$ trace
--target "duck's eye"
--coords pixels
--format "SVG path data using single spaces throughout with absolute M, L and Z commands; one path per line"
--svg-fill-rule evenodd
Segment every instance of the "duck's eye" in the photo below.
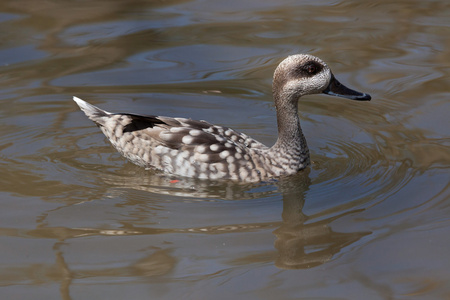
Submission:
M 295 74 L 299 76 L 306 77 L 311 77 L 321 72 L 322 68 L 321 65 L 313 61 L 309 61 L 295 68 Z
M 306 71 L 309 73 L 307 74 L 313 75 L 317 73 L 317 68 L 314 64 L 310 64 L 306 66 Z

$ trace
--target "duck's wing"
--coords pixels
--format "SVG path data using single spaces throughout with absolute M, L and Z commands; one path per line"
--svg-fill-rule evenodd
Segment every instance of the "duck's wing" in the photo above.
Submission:
M 149 115 L 140 115 L 128 113 L 112 113 L 108 112 L 88 103 L 80 98 L 74 97 L 74 100 L 85 114 L 100 127 L 104 127 L 104 129 L 115 134 L 117 138 L 126 133 L 138 133 L 148 135 L 148 138 L 153 138 L 162 142 L 166 142 L 172 148 L 179 148 L 183 145 L 190 145 L 213 144 L 218 142 L 222 144 L 229 142 L 247 148 L 260 149 L 267 148 L 265 145 L 244 134 L 223 126 L 218 126 L 202 120 L 200 121 L 183 118 L 177 118 Z
M 216 126 L 207 122 L 183 118 L 174 118 L 158 116 L 148 116 L 125 113 L 109 113 L 78 98 L 73 98 L 89 118 L 97 124 L 116 149 L 133 163 L 147 167 L 154 167 L 172 173 L 184 175 L 183 171 L 178 171 L 178 168 L 189 170 L 193 168 L 205 168 L 204 164 L 211 164 L 227 162 L 241 165 L 251 160 L 249 152 L 253 149 L 262 149 L 267 147 L 251 138 L 226 127 Z M 193 167 L 185 166 L 188 161 Z

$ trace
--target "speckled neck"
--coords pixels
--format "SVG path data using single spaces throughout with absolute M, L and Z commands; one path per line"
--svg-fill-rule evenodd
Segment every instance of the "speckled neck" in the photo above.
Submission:
M 275 104 L 277 116 L 278 134 L 278 138 L 276 142 L 269 151 L 271 156 L 275 159 L 275 163 L 284 166 L 284 171 L 288 173 L 293 173 L 306 167 L 309 163 L 309 152 L 307 144 L 300 125 L 300 121 L 298 113 L 298 100 L 305 93 L 296 86 L 296 89 L 289 88 L 289 71 L 285 69 L 284 65 L 280 64 L 274 73 L 273 86 L 273 97 Z
M 274 97 L 277 115 L 278 133 L 278 138 L 275 144 L 272 148 L 275 151 L 281 153 L 281 157 L 288 157 L 291 159 L 297 160 L 304 162 L 309 158 L 309 152 L 306 141 L 301 128 L 298 112 L 298 101 L 299 95 L 282 93 L 280 90 L 276 90 L 274 84 Z

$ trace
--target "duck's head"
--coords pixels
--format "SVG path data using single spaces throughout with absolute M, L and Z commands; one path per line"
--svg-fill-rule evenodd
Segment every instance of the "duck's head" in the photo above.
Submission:
M 275 101 L 279 104 L 280 101 L 287 102 L 297 101 L 302 96 L 312 94 L 317 94 L 324 93 L 330 95 L 342 97 L 354 100 L 366 101 L 371 99 L 371 96 L 365 93 L 361 93 L 346 87 L 337 80 L 334 76 L 327 64 L 320 59 L 314 56 L 305 54 L 296 54 L 288 57 L 279 64 L 274 73 L 273 86 L 273 90 Z

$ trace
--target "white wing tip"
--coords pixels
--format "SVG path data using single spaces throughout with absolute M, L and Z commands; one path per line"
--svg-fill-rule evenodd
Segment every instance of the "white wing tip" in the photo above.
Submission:
M 73 96 L 73 99 L 80 107 L 86 104 L 87 102 L 75 96 Z
M 93 105 L 92 105 L 85 101 L 75 96 L 73 96 L 73 99 L 84 113 L 90 118 L 104 116 L 108 115 L 109 113 Z

